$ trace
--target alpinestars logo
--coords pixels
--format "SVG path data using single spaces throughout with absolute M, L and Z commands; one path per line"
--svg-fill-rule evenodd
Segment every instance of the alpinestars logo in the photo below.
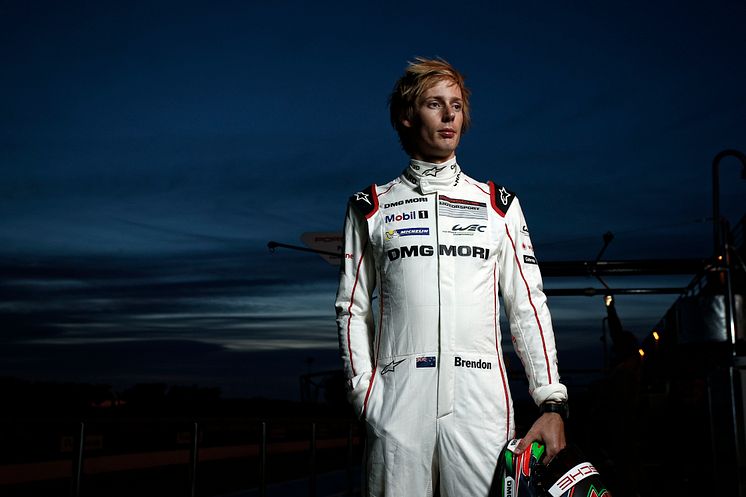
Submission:
M 507 206 L 509 197 L 511 196 L 511 194 L 507 192 L 505 188 L 501 187 L 499 191 L 500 195 L 500 199 L 502 203 L 502 204 Z
M 355 200 L 357 201 L 362 200 L 369 204 L 370 205 L 372 205 L 368 197 L 370 196 L 366 193 L 362 192 L 359 192 L 355 193 Z
M 444 167 L 437 168 L 439 167 L 433 167 L 424 171 L 423 171 L 422 175 L 425 176 L 431 176 L 435 177 L 438 173 L 444 169 L 445 169 L 445 165 Z
M 402 359 L 397 361 L 393 360 L 388 364 L 381 370 L 381 375 L 384 375 L 395 371 L 396 366 L 400 364 L 406 360 L 407 359 Z

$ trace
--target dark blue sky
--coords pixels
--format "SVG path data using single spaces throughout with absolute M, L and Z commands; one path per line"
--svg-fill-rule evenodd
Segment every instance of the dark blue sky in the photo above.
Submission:
M 497 2 L 374 2 L 352 5 L 348 2 L 0 2 L 0 51 L 4 73 L 0 81 L 0 306 L 2 353 L 0 373 L 32 378 L 114 382 L 157 381 L 221 385 L 228 394 L 295 396 L 296 374 L 306 370 L 305 357 L 315 357 L 314 369 L 337 367 L 332 303 L 337 271 L 314 256 L 289 252 L 267 253 L 267 240 L 297 243 L 301 232 L 340 230 L 347 195 L 372 182 L 385 182 L 397 175 L 407 162 L 388 123 L 386 96 L 408 60 L 418 55 L 445 57 L 465 73 L 473 94 L 473 125 L 457 155 L 463 168 L 476 179 L 492 179 L 519 192 L 540 260 L 593 259 L 601 246 L 601 234 L 610 229 L 617 237 L 605 255 L 611 259 L 705 257 L 711 252 L 711 159 L 722 148 L 746 149 L 746 6 L 742 1 L 690 2 L 542 2 L 500 6 Z M 562 350 L 596 349 L 602 311 L 600 299 L 560 298 L 550 301 Z M 638 334 L 645 334 L 675 297 L 620 298 L 622 320 Z M 743 213 L 744 186 L 735 164 L 723 163 L 723 211 L 734 223 Z M 618 281 L 617 285 L 684 285 L 687 279 Z M 597 286 L 592 280 L 548 281 L 546 286 Z M 283 376 L 284 388 L 266 379 Z

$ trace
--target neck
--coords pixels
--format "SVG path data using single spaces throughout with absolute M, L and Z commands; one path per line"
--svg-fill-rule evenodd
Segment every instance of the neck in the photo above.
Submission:
M 419 154 L 411 156 L 412 159 L 422 162 L 439 165 L 447 162 L 452 163 L 449 161 L 455 160 L 455 153 L 445 158 L 441 157 L 427 157 L 419 155 Z
M 411 165 L 419 166 L 420 168 L 427 169 L 436 166 L 440 169 L 442 167 L 446 166 L 450 166 L 456 163 L 456 158 L 457 157 L 453 156 L 446 160 L 441 160 L 433 162 L 415 157 L 413 157 L 409 160 Z M 417 167 L 413 169 L 418 170 Z

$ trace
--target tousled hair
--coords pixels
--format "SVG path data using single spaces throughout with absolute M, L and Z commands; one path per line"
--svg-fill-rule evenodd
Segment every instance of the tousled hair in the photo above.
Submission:
M 403 125 L 402 120 L 413 120 L 418 101 L 425 92 L 441 81 L 447 80 L 458 86 L 461 91 L 463 103 L 463 123 L 461 133 L 466 132 L 470 125 L 470 109 L 469 100 L 470 92 L 465 84 L 464 76 L 445 60 L 441 58 L 430 59 L 422 57 L 416 57 L 414 61 L 409 62 L 404 74 L 397 82 L 389 98 L 389 106 L 391 123 L 398 133 L 400 142 L 404 150 L 411 156 L 414 152 L 412 144 L 411 129 Z

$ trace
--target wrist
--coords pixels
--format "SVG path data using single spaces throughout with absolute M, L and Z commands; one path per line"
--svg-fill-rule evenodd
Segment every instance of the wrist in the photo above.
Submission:
M 561 402 L 553 401 L 544 401 L 539 407 L 539 409 L 542 414 L 549 413 L 555 413 L 560 415 L 564 422 L 569 418 L 569 407 L 566 401 Z

